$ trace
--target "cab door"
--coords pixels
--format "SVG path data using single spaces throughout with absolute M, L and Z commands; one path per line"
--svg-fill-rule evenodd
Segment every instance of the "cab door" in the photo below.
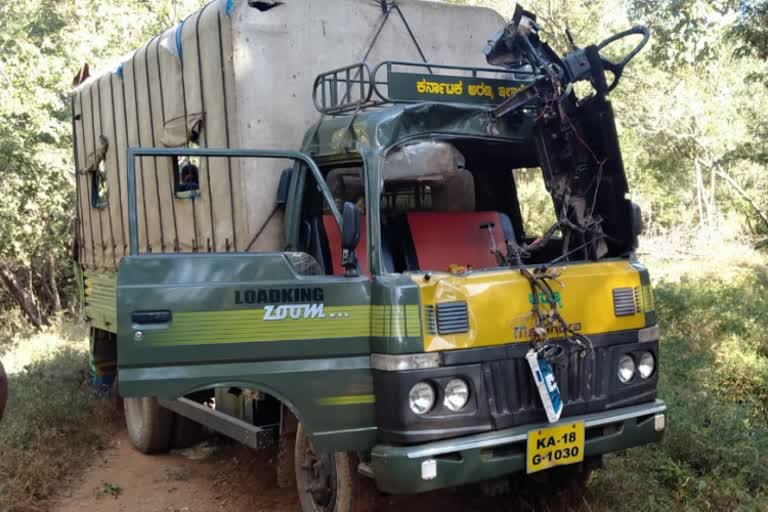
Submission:
M 312 433 L 375 430 L 373 416 L 373 390 L 370 369 L 370 286 L 367 277 L 349 277 L 307 272 L 309 257 L 305 252 L 137 254 L 137 244 L 131 244 L 131 255 L 123 259 L 118 270 L 118 358 L 120 389 L 122 396 L 156 396 L 173 399 L 199 390 L 217 387 L 238 387 L 266 391 L 294 408 Z M 314 176 L 321 176 L 313 161 L 298 152 L 289 156 L 302 161 Z M 129 205 L 136 205 L 134 170 L 129 165 Z M 341 217 L 321 181 L 320 189 L 335 219 Z M 178 153 L 203 155 L 214 150 L 173 150 Z M 131 240 L 136 240 L 136 215 L 130 216 Z M 164 150 L 131 150 L 135 156 Z

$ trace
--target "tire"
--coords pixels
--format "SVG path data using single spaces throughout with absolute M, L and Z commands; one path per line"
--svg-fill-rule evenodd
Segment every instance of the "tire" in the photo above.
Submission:
M 173 413 L 160 406 L 156 398 L 152 397 L 141 397 L 137 398 L 124 398 L 124 409 L 126 425 L 131 442 L 138 451 L 146 454 L 167 452 L 169 448 L 173 429 Z
M 295 450 L 295 464 L 296 484 L 302 512 L 373 512 L 375 504 L 375 493 L 372 483 L 357 473 L 357 456 L 347 452 L 338 452 L 316 455 L 308 437 L 300 423 L 296 433 Z
M 280 434 L 278 442 L 278 450 L 276 462 L 276 479 L 277 487 L 282 489 L 293 488 L 296 484 L 295 455 L 296 438 L 294 433 L 289 434 Z
M 0 420 L 2 420 L 3 415 L 7 401 L 8 397 L 8 380 L 2 363 L 0 363 Z

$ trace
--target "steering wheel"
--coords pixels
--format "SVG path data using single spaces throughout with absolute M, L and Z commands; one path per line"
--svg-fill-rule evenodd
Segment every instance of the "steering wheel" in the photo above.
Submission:
M 611 92 L 617 85 L 623 73 L 625 67 L 645 46 L 650 38 L 650 32 L 648 28 L 644 26 L 636 26 L 632 28 L 614 35 L 598 44 L 596 48 L 604 69 L 612 73 L 614 78 L 606 91 Z M 631 51 L 618 63 L 612 61 L 599 54 L 601 50 L 615 42 L 633 35 L 642 35 L 643 37 L 639 44 Z

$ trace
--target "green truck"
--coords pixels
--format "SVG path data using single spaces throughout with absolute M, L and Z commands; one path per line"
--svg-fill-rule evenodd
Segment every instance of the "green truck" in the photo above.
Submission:
M 617 83 L 625 66 L 648 39 L 641 27 L 560 57 L 539 40 L 535 16 L 520 9 L 508 25 L 490 10 L 416 1 L 374 4 L 352 0 L 325 2 L 321 17 L 307 0 L 277 4 L 216 1 L 150 42 L 112 72 L 89 79 L 76 89 L 72 102 L 78 185 L 77 265 L 91 337 L 93 370 L 100 383 L 116 375 L 131 442 L 143 453 L 161 452 L 196 438 L 203 426 L 255 448 L 277 448 L 277 483 L 297 486 L 303 511 L 354 511 L 368 508 L 373 492 L 410 494 L 478 482 L 501 483 L 534 473 L 548 496 L 578 495 L 604 454 L 662 439 L 667 407 L 657 398 L 659 335 L 648 271 L 633 257 L 641 227 L 639 209 L 630 202 L 608 93 Z M 367 53 L 413 52 L 418 60 L 384 60 L 375 66 L 362 62 L 308 75 L 307 70 L 347 52 L 352 30 L 370 33 Z M 602 58 L 599 50 L 614 41 L 637 33 L 644 39 L 620 64 Z M 535 185 L 551 202 L 547 211 L 530 211 L 519 190 Z M 455 54 L 460 63 L 434 64 L 423 48 Z M 591 81 L 593 93 L 576 99 L 573 83 Z M 295 149 L 257 149 L 260 134 L 276 148 L 295 140 Z M 553 218 L 550 229 L 531 232 L 538 218 Z M 294 117 L 280 109 L 287 101 L 301 104 Z M 477 44 L 499 29 L 484 56 Z M 276 48 L 261 45 L 270 38 L 296 43 Z M 255 71 L 270 65 L 273 72 L 261 83 Z M 307 63 L 307 69 L 291 71 L 291 58 Z M 291 22 L 311 31 L 298 38 Z M 326 24 L 324 16 L 348 22 Z

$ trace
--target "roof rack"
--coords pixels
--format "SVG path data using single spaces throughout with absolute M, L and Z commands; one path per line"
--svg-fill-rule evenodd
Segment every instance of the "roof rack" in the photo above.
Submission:
M 403 61 L 384 61 L 373 68 L 364 62 L 332 70 L 318 75 L 314 82 L 313 99 L 316 109 L 325 115 L 339 115 L 389 103 L 407 103 L 440 102 L 496 106 L 534 81 L 535 75 L 532 71 L 525 69 L 484 68 L 433 64 Z

